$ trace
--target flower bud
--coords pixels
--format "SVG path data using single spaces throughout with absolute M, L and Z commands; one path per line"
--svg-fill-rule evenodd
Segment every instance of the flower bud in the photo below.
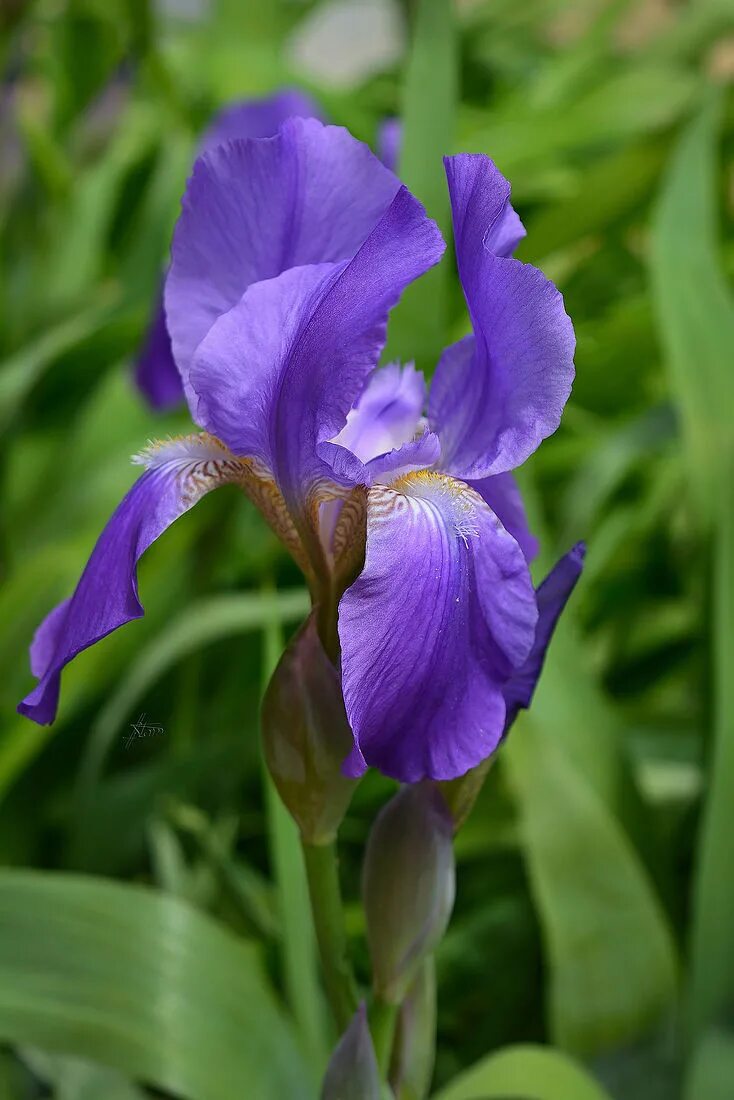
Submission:
M 406 1100 L 422 1100 L 429 1095 L 435 1060 L 436 999 L 435 965 L 433 956 L 428 956 L 424 961 L 410 987 L 400 1008 L 390 1071 L 390 1079 L 395 1095 Z
M 264 754 L 270 774 L 283 802 L 296 822 L 305 841 L 313 845 L 325 844 L 333 839 L 347 809 L 357 782 L 344 776 L 340 766 L 352 747 L 353 739 L 345 711 L 339 674 L 325 653 L 316 629 L 315 617 L 311 614 L 285 650 L 266 690 L 262 710 L 262 727 Z
M 368 1025 L 365 1007 L 362 1003 L 335 1049 L 329 1063 L 322 1087 L 321 1100 L 380 1100 L 381 1094 L 380 1074 Z
M 452 845 L 453 823 L 442 796 L 432 782 L 402 787 L 378 815 L 368 839 L 363 874 L 363 895 L 373 972 L 373 984 L 376 997 L 388 1003 L 399 1004 L 424 959 L 443 936 L 452 910 L 455 888 L 454 858 Z

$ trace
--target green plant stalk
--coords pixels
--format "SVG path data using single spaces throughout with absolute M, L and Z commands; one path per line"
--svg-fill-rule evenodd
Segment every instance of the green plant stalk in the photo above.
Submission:
M 389 1071 L 395 1036 L 399 1008 L 397 1004 L 387 1002 L 379 998 L 375 998 L 370 1011 L 370 1026 L 376 1055 L 381 1074 L 386 1078 Z
M 296 1021 L 305 1051 L 319 1075 L 328 1057 L 329 1046 L 311 928 L 303 925 L 309 911 L 308 888 L 300 855 L 297 828 L 282 802 L 263 763 L 263 777 L 271 864 L 276 886 L 281 924 L 282 960 L 286 996 Z M 281 621 L 271 620 L 264 629 L 264 687 L 275 667 L 283 648 Z
M 313 845 L 302 842 L 302 847 L 313 917 L 326 991 L 336 1023 L 340 1033 L 346 1029 L 357 1007 L 357 998 L 354 980 L 348 957 L 343 917 L 343 911 L 338 873 L 338 860 L 335 842 L 319 845 Z

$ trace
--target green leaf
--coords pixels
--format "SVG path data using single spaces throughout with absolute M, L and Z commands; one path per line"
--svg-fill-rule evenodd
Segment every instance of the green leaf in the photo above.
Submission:
M 280 799 L 263 760 L 262 765 L 270 859 L 276 887 L 278 911 L 282 932 L 282 960 L 287 997 L 307 1053 L 320 1078 L 326 1065 L 331 1044 L 328 1038 L 326 1009 L 319 982 L 316 943 L 307 882 L 298 828 Z M 284 648 L 283 620 L 274 606 L 265 621 L 263 632 L 263 691 L 267 685 Z M 272 594 L 265 590 L 263 597 L 272 601 Z
M 503 754 L 518 799 L 525 852 L 532 886 L 543 924 L 551 971 L 549 1003 L 552 1032 L 558 1044 L 577 1053 L 592 1054 L 619 1044 L 654 1023 L 673 1000 L 676 980 L 675 954 L 668 925 L 638 856 L 613 813 L 588 778 L 571 759 L 548 728 L 527 719 L 508 741 Z M 594 731 L 588 726 L 589 741 Z
M 730 1100 L 734 1092 L 734 1037 L 729 1033 L 716 1030 L 706 1034 L 695 1050 L 685 1091 L 685 1100 Z
M 703 109 L 685 131 L 674 154 L 660 199 L 653 232 L 652 271 L 663 341 L 684 430 L 689 476 L 695 501 L 703 518 L 714 526 L 713 641 L 714 665 L 714 744 L 709 791 L 702 822 L 694 900 L 690 1021 L 694 1034 L 712 1023 L 734 997 L 734 944 L 730 933 L 734 920 L 734 878 L 731 873 L 731 838 L 734 822 L 731 792 L 734 782 L 734 690 L 731 673 L 734 657 L 734 500 L 732 496 L 734 469 L 734 373 L 731 368 L 734 343 L 734 303 L 717 256 L 716 149 L 722 102 L 720 95 L 713 92 Z
M 451 227 L 448 194 L 442 158 L 453 151 L 455 112 L 457 93 L 457 43 L 451 0 L 420 0 L 416 12 L 412 49 L 407 69 L 403 94 L 402 137 L 399 177 L 425 206 L 427 211 L 437 222 L 446 240 L 450 240 Z M 444 262 L 407 288 L 390 321 L 388 358 L 414 359 L 420 368 L 432 367 L 445 342 L 449 266 Z
M 262 1100 L 314 1100 L 291 1030 L 265 982 L 255 949 L 181 901 L 145 888 L 79 876 L 7 870 L 0 872 L 0 1039 L 95 1061 L 189 1100 L 229 1100 L 247 1093 Z
M 305 589 L 276 593 L 246 593 L 212 597 L 192 604 L 144 648 L 100 713 L 90 736 L 80 774 L 81 803 L 86 802 L 86 794 L 96 785 L 107 754 L 121 728 L 128 719 L 139 700 L 162 675 L 186 656 L 219 639 L 259 628 L 275 613 L 287 622 L 306 614 L 309 604 Z
M 529 1045 L 516 1045 L 492 1054 L 461 1074 L 435 1096 L 432 1100 L 608 1100 L 608 1096 L 590 1075 L 564 1054 L 551 1048 Z
M 731 368 L 731 355 L 734 344 L 734 304 L 717 256 L 716 145 L 721 113 L 721 98 L 714 94 L 682 135 L 665 178 L 653 223 L 651 258 L 652 283 L 659 321 L 659 330 L 683 427 L 689 474 L 702 516 L 709 522 L 720 498 L 730 487 L 721 451 L 731 452 L 734 445 L 734 421 L 730 413 L 734 403 L 734 373 Z

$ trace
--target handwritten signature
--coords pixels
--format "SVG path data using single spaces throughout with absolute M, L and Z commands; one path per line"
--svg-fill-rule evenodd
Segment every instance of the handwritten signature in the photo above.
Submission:
M 144 712 L 135 723 L 131 723 L 131 731 L 125 740 L 125 748 L 128 749 L 134 740 L 151 737 L 163 734 L 164 730 L 162 726 L 152 724 L 147 721 L 147 716 Z

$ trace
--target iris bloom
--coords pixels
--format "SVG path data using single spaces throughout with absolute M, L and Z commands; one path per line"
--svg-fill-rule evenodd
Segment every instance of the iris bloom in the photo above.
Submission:
M 312 98 L 297 90 L 285 89 L 269 97 L 236 102 L 220 111 L 204 133 L 199 143 L 199 153 L 202 154 L 227 141 L 275 136 L 281 124 L 291 117 L 322 118 L 320 110 Z M 184 398 L 181 378 L 173 357 L 161 291 L 156 302 L 143 346 L 135 367 L 135 382 L 153 409 L 162 410 L 177 406 Z M 378 153 L 384 164 L 393 169 L 397 162 L 400 138 L 400 127 L 397 119 L 388 119 L 381 125 L 378 136 Z
M 269 139 L 230 141 L 198 158 L 183 200 L 164 295 L 172 351 L 193 419 L 202 432 L 152 445 L 135 459 L 145 470 L 106 525 L 72 598 L 49 614 L 32 643 L 32 669 L 40 680 L 19 710 L 42 724 L 56 716 L 61 670 L 76 654 L 142 612 L 135 570 L 141 554 L 168 526 L 214 487 L 233 481 L 253 499 L 304 571 L 317 609 L 323 644 L 339 668 L 355 747 L 343 767 L 356 777 L 370 764 L 403 781 L 454 778 L 493 752 L 518 706 L 528 704 L 553 625 L 581 568 L 578 550 L 565 557 L 536 595 L 527 564 L 535 549 L 512 473 L 558 425 L 572 383 L 574 335 L 559 292 L 539 271 L 510 257 L 524 230 L 509 201 L 509 185 L 486 155 L 461 155 L 445 158 L 458 268 L 474 331 L 442 352 L 430 392 L 413 366 L 376 366 L 385 341 L 388 313 L 406 286 L 438 261 L 445 247 L 440 233 L 416 199 L 374 155 L 347 132 L 310 119 L 291 118 Z

